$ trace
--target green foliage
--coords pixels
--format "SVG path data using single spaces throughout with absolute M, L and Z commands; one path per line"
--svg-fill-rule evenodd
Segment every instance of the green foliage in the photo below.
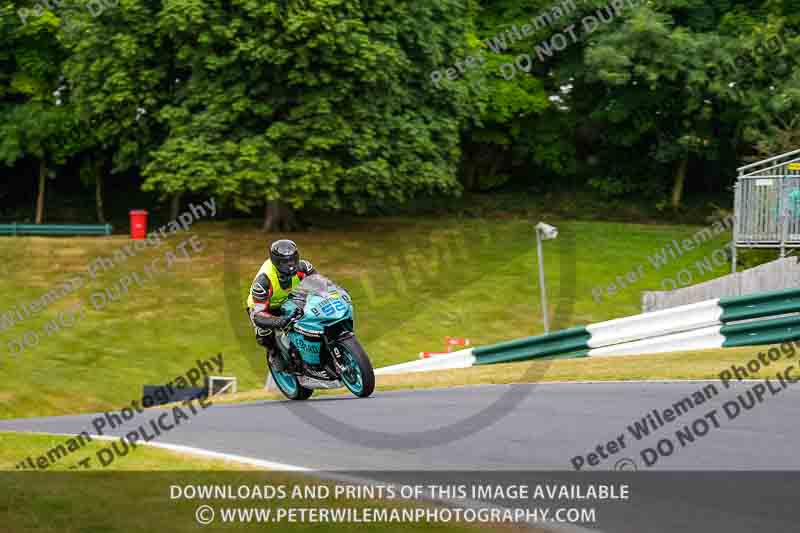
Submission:
M 485 58 L 479 68 L 471 69 L 459 84 L 468 88 L 475 109 L 465 125 L 464 136 L 465 157 L 462 166 L 462 181 L 466 188 L 473 190 L 486 190 L 507 183 L 516 167 L 527 166 L 535 162 L 549 169 L 562 170 L 557 163 L 559 156 L 552 153 L 565 151 L 563 142 L 538 144 L 537 132 L 542 124 L 540 119 L 551 107 L 543 79 L 532 75 L 518 75 L 507 81 L 502 75 L 501 65 L 514 62 L 516 55 L 515 47 L 511 43 L 505 52 L 495 52 L 487 43 L 527 15 L 538 12 L 548 3 L 534 0 L 534 2 L 495 2 L 485 6 L 476 19 L 476 29 L 469 33 L 467 40 L 468 47 L 463 56 Z
M 230 199 L 235 206 L 245 210 L 278 199 L 298 209 L 309 204 L 326 208 L 364 210 L 369 202 L 399 203 L 419 193 L 459 191 L 455 176 L 460 155 L 458 134 L 465 103 L 455 93 L 433 89 L 427 82 L 427 71 L 461 42 L 465 22 L 461 2 L 446 0 L 428 3 L 382 1 L 365 4 L 349 0 L 310 0 L 300 9 L 277 2 L 244 1 L 231 6 L 175 0 L 166 5 L 158 28 L 176 50 L 175 67 L 184 73 L 173 100 L 157 112 L 169 132 L 145 168 L 147 189 L 205 191 Z
M 95 138 L 99 151 L 109 153 L 113 160 L 113 172 L 121 172 L 131 168 L 141 168 L 149 158 L 149 153 L 157 147 L 165 132 L 154 115 L 172 100 L 178 78 L 184 74 L 174 68 L 174 49 L 161 33 L 158 17 L 161 7 L 158 3 L 141 0 L 123 0 L 117 9 L 107 9 L 99 17 L 93 17 L 81 2 L 63 8 L 64 18 L 70 23 L 61 36 L 70 53 L 63 67 L 78 117 Z
M 63 94 L 60 66 L 66 54 L 58 38 L 59 19 L 48 11 L 23 24 L 12 3 L 4 3 L 0 9 L 0 94 L 0 160 L 8 166 L 25 157 L 31 157 L 51 163 L 62 163 L 79 149 L 82 137 L 74 117 L 74 113 Z
M 705 88 L 708 82 L 704 61 L 713 43 L 704 35 L 675 25 L 673 17 L 666 13 L 660 13 L 642 6 L 617 24 L 598 32 L 585 53 L 586 70 L 579 82 L 582 89 L 604 96 L 595 100 L 591 115 L 612 132 L 608 142 L 621 148 L 642 149 L 651 160 L 648 170 L 650 180 L 645 181 L 630 172 L 619 173 L 601 188 L 607 192 L 657 191 L 664 189 L 673 166 L 691 154 L 713 158 L 716 145 L 710 132 L 713 107 Z M 639 166 L 645 168 L 640 159 Z
M 144 188 L 166 198 L 181 192 L 211 194 L 238 210 L 249 211 L 269 203 L 296 208 L 388 212 L 412 199 L 457 195 L 461 190 L 492 191 L 511 185 L 539 192 L 586 187 L 605 199 L 641 196 L 656 205 L 680 204 L 683 193 L 726 192 L 738 163 L 754 154 L 771 154 L 796 147 L 800 94 L 800 21 L 795 0 L 680 0 L 638 2 L 588 32 L 581 21 L 609 5 L 606 0 L 583 1 L 556 17 L 556 8 L 573 5 L 551 0 L 448 0 L 414 1 L 296 0 L 123 0 L 94 17 L 83 0 L 66 0 L 21 18 L 17 10 L 36 3 L 3 1 L 0 9 L 0 160 L 7 166 L 61 165 L 89 187 L 96 172 L 109 168 L 118 180 L 146 178 Z M 574 23 L 579 38 L 550 57 L 536 58 L 535 47 Z M 551 21 L 521 39 L 508 38 L 544 12 Z M 433 84 L 431 76 L 479 56 L 479 63 Z M 513 77 L 503 75 L 522 53 L 534 58 L 527 71 L 517 68 Z
M 779 258 L 779 251 L 772 249 L 743 249 L 738 251 L 737 258 L 737 270 L 740 271 L 756 267 L 769 262 L 774 261 Z

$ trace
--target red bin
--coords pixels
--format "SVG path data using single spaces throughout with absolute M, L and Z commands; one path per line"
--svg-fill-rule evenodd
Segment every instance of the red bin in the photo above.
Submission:
M 130 231 L 131 239 L 136 240 L 143 240 L 146 238 L 147 230 L 147 224 L 148 212 L 145 210 L 132 210 L 129 212 L 130 218 Z

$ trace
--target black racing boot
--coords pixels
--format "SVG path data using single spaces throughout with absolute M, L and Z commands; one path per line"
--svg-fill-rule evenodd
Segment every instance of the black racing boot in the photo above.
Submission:
M 267 355 L 270 368 L 278 372 L 282 372 L 286 371 L 286 364 L 285 360 L 279 353 L 277 349 L 267 349 Z

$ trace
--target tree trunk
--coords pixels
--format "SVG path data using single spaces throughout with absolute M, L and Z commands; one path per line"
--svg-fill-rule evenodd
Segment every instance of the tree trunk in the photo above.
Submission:
M 290 231 L 296 228 L 296 223 L 294 213 L 290 207 L 279 200 L 269 200 L 266 205 L 262 230 L 267 232 L 276 231 Z
M 40 161 L 39 177 L 37 201 L 36 207 L 35 224 L 42 224 L 44 220 L 45 197 L 46 181 L 48 169 L 45 160 Z
M 680 205 L 682 198 L 688 161 L 688 155 L 680 160 L 676 169 L 671 197 L 671 207 L 676 210 Z
M 462 185 L 466 191 L 472 191 L 475 187 L 476 163 L 468 157 L 463 158 L 463 165 L 464 165 L 462 177 Z
M 175 220 L 179 215 L 180 208 L 181 206 L 182 192 L 177 192 L 171 197 L 170 212 L 170 220 Z
M 103 179 L 104 181 L 103 171 L 104 165 L 102 159 L 95 160 L 95 179 L 96 185 L 95 189 L 96 211 L 98 222 L 102 224 L 106 224 L 106 219 L 104 214 L 103 191 Z
M 505 162 L 505 156 L 503 148 L 499 148 L 490 152 L 489 151 L 490 164 L 487 176 L 492 180 L 494 180 Z
M 471 144 L 466 146 L 462 153 L 462 185 L 465 191 L 471 191 L 475 188 L 476 182 L 476 177 L 478 162 L 476 158 L 472 155 L 474 151 Z

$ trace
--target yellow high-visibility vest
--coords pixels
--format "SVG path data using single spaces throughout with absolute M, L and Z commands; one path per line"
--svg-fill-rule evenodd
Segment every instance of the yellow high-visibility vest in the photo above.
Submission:
M 272 295 L 270 298 L 269 311 L 277 311 L 288 298 L 290 290 L 294 289 L 301 281 L 300 277 L 296 274 L 292 279 L 292 283 L 290 289 L 282 289 L 278 278 L 279 274 L 276 267 L 271 262 L 271 260 L 267 260 L 263 264 L 254 278 L 254 282 L 259 275 L 263 273 L 267 275 L 271 284 L 272 290 Z M 252 309 L 255 305 L 252 295 L 249 291 L 246 303 L 248 309 Z

